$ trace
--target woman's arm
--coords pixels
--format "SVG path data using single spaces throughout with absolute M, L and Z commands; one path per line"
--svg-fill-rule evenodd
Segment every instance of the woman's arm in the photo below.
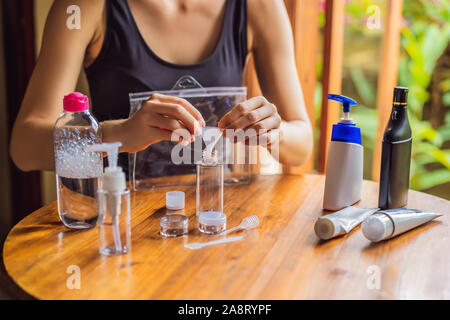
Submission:
M 102 17 L 103 1 L 82 0 L 78 1 L 66 0 L 59 0 L 54 2 L 47 19 L 44 32 L 41 51 L 31 78 L 17 118 L 13 128 L 10 146 L 10 153 L 14 162 L 20 169 L 26 171 L 47 169 L 51 171 L 54 167 L 53 136 L 53 126 L 62 109 L 63 96 L 74 91 L 85 56 L 86 49 L 93 38 L 97 27 Z M 69 30 L 66 25 L 66 21 L 69 16 L 66 11 L 71 4 L 77 4 L 81 10 L 81 29 Z
M 81 67 L 95 60 L 101 46 L 104 23 L 105 1 L 81 0 L 77 1 L 67 0 L 59 0 L 54 2 L 46 22 L 41 53 L 34 70 L 12 132 L 10 154 L 15 164 L 23 171 L 54 169 L 53 130 L 54 123 L 62 111 L 63 96 L 74 91 Z M 149 145 L 164 140 L 171 140 L 185 145 L 193 140 L 195 135 L 200 135 L 205 123 L 200 113 L 190 103 L 183 99 L 155 94 L 131 119 L 123 119 L 101 122 L 103 142 L 122 141 L 121 152 L 136 152 L 144 149 Z M 75 3 L 81 8 L 81 30 L 70 30 L 66 27 L 67 7 Z
M 299 165 L 305 162 L 312 151 L 313 141 L 312 128 L 306 110 L 301 87 L 298 77 L 295 60 L 293 38 L 288 16 L 282 0 L 248 0 L 248 18 L 250 47 L 254 55 L 255 65 L 259 81 L 264 97 L 258 97 L 251 99 L 235 108 L 223 118 L 220 124 L 222 128 L 248 128 L 265 129 L 275 131 L 279 130 L 279 161 L 284 164 Z M 234 126 L 230 123 L 234 122 Z

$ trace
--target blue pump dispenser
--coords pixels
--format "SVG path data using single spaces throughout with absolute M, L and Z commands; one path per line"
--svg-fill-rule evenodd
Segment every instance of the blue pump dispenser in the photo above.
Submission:
M 352 120 L 349 115 L 350 111 L 350 106 L 358 105 L 356 101 L 348 97 L 342 95 L 332 94 L 328 94 L 328 99 L 340 102 L 343 106 L 343 110 L 344 116 L 338 124 L 333 125 L 332 136 L 331 141 L 339 141 L 360 144 L 361 146 L 361 134 L 360 129 Z

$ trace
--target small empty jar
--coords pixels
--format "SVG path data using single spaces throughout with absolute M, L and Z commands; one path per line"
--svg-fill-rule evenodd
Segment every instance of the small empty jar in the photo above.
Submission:
M 206 234 L 215 234 L 220 233 L 226 230 L 226 221 L 227 219 L 225 214 L 221 212 L 213 211 L 205 211 L 199 213 L 198 219 L 199 225 L 199 230 Z
M 182 236 L 188 233 L 188 217 L 183 215 L 175 214 L 167 215 L 163 216 L 160 220 L 161 231 L 160 232 L 162 236 L 167 237 L 175 237 Z

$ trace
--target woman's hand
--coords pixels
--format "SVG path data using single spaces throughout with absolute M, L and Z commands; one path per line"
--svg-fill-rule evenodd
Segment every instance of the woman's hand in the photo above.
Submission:
M 243 140 L 252 141 L 251 137 L 257 136 L 258 138 L 257 144 L 265 144 L 265 146 L 269 146 L 279 140 L 279 130 L 281 123 L 281 118 L 275 105 L 267 101 L 265 97 L 259 96 L 250 99 L 237 105 L 222 118 L 219 122 L 219 127 L 223 132 L 224 136 L 235 137 L 234 141 L 238 142 Z
M 205 122 L 201 114 L 194 106 L 184 99 L 176 97 L 159 94 L 153 94 L 152 97 L 143 104 L 140 110 L 135 113 L 130 119 L 115 121 L 108 121 L 103 124 L 103 130 L 105 134 L 105 141 L 121 141 L 123 145 L 120 151 L 133 153 L 145 149 L 150 145 L 165 140 L 177 142 L 185 146 L 194 140 L 196 136 L 200 136 L 202 131 L 201 128 L 205 126 Z

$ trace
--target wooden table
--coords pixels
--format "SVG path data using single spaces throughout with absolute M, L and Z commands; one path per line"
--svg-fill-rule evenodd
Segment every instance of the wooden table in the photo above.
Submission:
M 321 208 L 324 178 L 318 175 L 294 176 L 260 176 L 249 185 L 226 186 L 224 210 L 228 217 L 228 226 L 236 226 L 245 215 L 256 214 L 262 222 L 257 229 L 241 232 L 245 239 L 238 242 L 194 250 L 184 248 L 184 243 L 211 240 L 220 237 L 201 235 L 195 228 L 195 188 L 180 188 L 186 191 L 186 213 L 190 218 L 190 234 L 182 238 L 166 239 L 159 235 L 159 219 L 165 212 L 165 190 L 132 193 L 132 251 L 127 255 L 112 257 L 101 256 L 98 252 L 98 229 L 82 230 L 69 230 L 60 223 L 55 202 L 31 214 L 13 228 L 5 241 L 3 255 L 5 267 L 10 277 L 25 291 L 34 297 L 42 299 L 302 299 L 369 299 L 450 298 L 450 202 L 424 193 L 409 191 L 409 207 L 436 211 L 445 214 L 436 220 L 389 241 L 373 244 L 364 238 L 359 228 L 345 236 L 324 242 L 318 240 L 313 230 L 314 221 L 324 213 Z M 375 207 L 377 202 L 378 187 L 375 182 L 364 181 L 362 206 Z M 79 266 L 81 289 L 68 289 L 66 283 L 71 274 L 66 273 L 71 265 Z M 379 290 L 374 277 L 381 275 Z

